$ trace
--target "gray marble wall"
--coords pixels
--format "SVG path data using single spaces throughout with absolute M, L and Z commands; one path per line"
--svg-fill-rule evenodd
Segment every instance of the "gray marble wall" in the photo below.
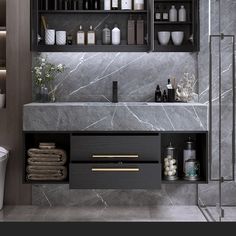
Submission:
M 47 54 L 50 60 L 58 63 L 63 62 L 70 68 L 66 76 L 60 77 L 55 84 L 56 93 L 59 101 L 104 101 L 111 100 L 111 84 L 113 80 L 118 80 L 120 85 L 121 101 L 154 101 L 153 92 L 157 83 L 164 86 L 168 77 L 174 75 L 179 79 L 185 71 L 192 72 L 198 75 L 199 80 L 196 84 L 196 89 L 199 93 L 199 101 L 208 104 L 209 73 L 208 20 L 208 0 L 201 0 L 200 5 L 201 33 L 201 50 L 199 54 L 177 53 L 157 53 L 147 54 L 143 53 L 133 54 L 120 53 L 74 54 Z M 192 205 L 196 204 L 196 185 L 163 185 L 161 191 L 131 190 L 69 190 L 68 185 L 33 185 L 33 204 L 42 205 L 96 206 L 102 209 L 114 205 L 120 206 L 143 205 L 151 206 L 156 205 Z M 222 79 L 223 79 L 222 90 L 223 107 L 222 114 L 223 138 L 223 152 L 222 170 L 225 177 L 229 176 L 232 169 L 231 159 L 232 133 L 231 121 L 232 109 L 232 104 L 230 101 L 232 97 L 232 88 L 231 75 L 232 65 L 230 60 L 231 55 L 229 43 L 225 41 L 223 46 Z M 219 25 L 223 32 L 227 34 L 235 34 L 236 26 L 236 2 L 233 0 L 211 0 L 211 32 L 219 34 Z M 214 75 L 213 108 L 213 115 L 214 119 L 213 126 L 214 131 L 213 146 L 213 177 L 218 178 L 218 144 L 217 137 L 218 133 L 217 126 L 219 119 L 217 106 L 219 101 L 218 84 L 217 86 L 218 74 L 217 56 L 218 56 L 217 42 L 214 42 L 214 60 L 213 71 Z M 200 197 L 203 202 L 207 204 L 216 204 L 218 201 L 218 185 L 211 181 L 209 184 L 200 186 Z M 228 182 L 223 185 L 223 202 L 226 204 L 236 204 L 236 186 L 235 182 Z M 221 23 L 219 24 L 219 4 L 221 4 Z
M 188 72 L 197 75 L 197 54 L 183 53 L 97 53 L 44 53 L 43 56 L 47 56 L 49 61 L 57 64 L 61 63 L 65 64 L 67 68 L 66 72 L 58 77 L 54 84 L 54 89 L 56 93 L 57 101 L 62 102 L 68 101 L 73 102 L 106 102 L 112 100 L 112 81 L 118 81 L 119 101 L 126 102 L 139 102 L 154 101 L 154 95 L 157 84 L 160 84 L 162 89 L 166 89 L 168 78 L 175 76 L 178 82 L 183 76 L 184 72 Z M 197 90 L 198 83 L 196 79 L 195 90 Z

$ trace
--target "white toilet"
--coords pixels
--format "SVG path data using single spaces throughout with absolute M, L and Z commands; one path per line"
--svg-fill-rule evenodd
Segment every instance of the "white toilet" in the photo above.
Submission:
M 5 179 L 6 165 L 7 167 L 8 156 L 9 152 L 5 149 L 1 147 L 0 148 L 0 211 L 3 207 L 4 191 Z

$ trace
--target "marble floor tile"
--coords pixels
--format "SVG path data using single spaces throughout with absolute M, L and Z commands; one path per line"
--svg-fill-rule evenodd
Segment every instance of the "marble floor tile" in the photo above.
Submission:
M 236 222 L 236 207 L 223 207 L 224 211 L 224 217 L 220 220 L 223 222 Z M 214 220 L 215 221 L 219 221 L 219 215 L 217 211 L 216 207 L 208 207 L 209 212 Z
M 151 221 L 164 222 L 176 221 L 179 222 L 201 222 L 206 221 L 206 220 L 197 206 L 158 206 L 156 207 L 150 208 L 150 211 Z
M 0 213 L 0 221 L 4 221 L 9 222 L 9 221 L 18 222 L 23 221 L 32 222 L 86 222 L 90 221 L 101 222 L 108 222 L 112 221 L 119 222 L 125 221 L 124 222 L 140 221 L 145 222 L 170 222 L 193 221 L 199 221 L 203 222 L 206 221 L 200 210 L 199 210 L 197 206 L 167 206 L 145 207 L 76 207 L 49 207 L 27 206 L 6 206 Z M 234 214 L 230 213 L 232 215 Z

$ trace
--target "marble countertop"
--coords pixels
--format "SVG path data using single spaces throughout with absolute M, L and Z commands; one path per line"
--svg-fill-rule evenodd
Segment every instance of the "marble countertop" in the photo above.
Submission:
M 158 103 L 136 102 L 122 102 L 118 103 L 100 102 L 72 102 L 68 103 L 32 103 L 24 105 L 23 112 L 23 130 L 26 131 L 208 131 L 208 106 L 200 103 Z
M 31 107 L 44 106 L 42 107 L 49 106 L 54 106 L 58 107 L 67 106 L 109 106 L 198 106 L 207 107 L 207 105 L 200 103 L 184 103 L 180 102 L 172 103 L 167 103 L 143 102 L 120 102 L 116 103 L 104 102 L 60 102 L 56 103 L 30 103 L 23 106 L 27 107 Z

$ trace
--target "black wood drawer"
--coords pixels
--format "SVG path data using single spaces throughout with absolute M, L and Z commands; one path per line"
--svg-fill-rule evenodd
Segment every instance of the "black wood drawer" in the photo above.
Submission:
M 73 189 L 161 189 L 161 164 L 157 163 L 151 163 L 139 164 L 135 163 L 123 164 L 106 164 L 88 163 L 90 164 L 70 163 L 70 188 Z
M 153 135 L 90 135 L 71 135 L 71 161 L 74 162 L 87 161 L 91 162 L 124 161 L 133 162 L 154 161 L 152 162 L 160 161 L 160 135 L 157 134 Z

